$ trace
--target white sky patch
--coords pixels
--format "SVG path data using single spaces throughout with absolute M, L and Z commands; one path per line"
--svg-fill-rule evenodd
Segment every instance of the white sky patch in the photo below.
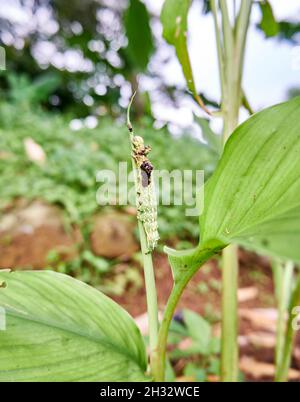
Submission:
M 290 88 L 300 88 L 300 71 L 295 66 L 295 45 L 288 42 L 275 39 L 266 39 L 263 32 L 259 31 L 256 27 L 261 15 L 258 5 L 254 5 L 251 17 L 251 25 L 249 30 L 245 58 L 244 81 L 244 87 L 252 107 L 257 110 L 287 99 L 287 93 Z M 204 92 L 209 98 L 220 101 L 220 90 L 218 66 L 213 20 L 211 15 L 203 15 L 200 2 L 195 2 L 190 10 L 188 18 L 188 45 L 196 86 L 199 92 Z M 277 20 L 289 19 L 299 21 L 300 15 L 300 0 L 287 1 L 277 0 L 270 0 Z M 174 52 L 174 56 L 166 63 L 159 67 L 166 83 L 170 85 L 186 86 L 182 70 Z M 178 124 L 178 120 L 190 122 L 191 112 L 183 106 L 181 112 L 177 109 L 175 113 L 167 106 L 159 104 L 153 104 L 154 115 L 159 119 Z M 145 1 L 151 11 L 159 15 L 163 2 L 162 0 L 155 1 L 149 0 Z M 220 119 L 212 119 L 214 128 L 220 130 Z M 241 122 L 247 118 L 247 113 L 241 112 Z M 162 47 L 161 52 L 165 51 Z
M 270 0 L 274 14 L 276 19 L 281 20 L 287 19 L 291 19 L 295 21 L 299 21 L 300 15 L 300 4 L 299 0 L 291 0 L 287 1 L 277 0 Z
M 10 20 L 11 22 L 16 23 L 27 23 L 31 17 L 31 13 L 26 9 L 21 7 L 20 2 L 17 0 L 1 0 L 0 15 L 0 17 L 6 18 Z
M 153 106 L 153 111 L 155 115 L 159 115 L 161 120 L 166 121 L 170 121 L 181 127 L 185 127 L 193 123 L 193 116 L 191 108 L 183 107 L 179 109 L 173 109 L 175 108 L 170 106 L 164 105 L 162 108 L 160 104 L 156 104 L 154 105 Z

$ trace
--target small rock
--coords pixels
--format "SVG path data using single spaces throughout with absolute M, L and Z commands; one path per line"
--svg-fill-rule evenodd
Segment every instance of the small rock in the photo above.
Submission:
M 46 160 L 46 155 L 42 147 L 38 144 L 31 138 L 28 138 L 24 139 L 24 146 L 26 154 L 29 160 L 39 165 L 44 165 Z
M 192 347 L 193 343 L 192 339 L 190 338 L 184 338 L 178 345 L 178 349 L 183 351 L 188 350 Z
M 299 347 L 295 348 L 295 349 L 293 354 L 296 359 L 300 361 L 300 348 Z
M 275 348 L 276 341 L 275 336 L 275 334 L 265 333 L 267 332 L 253 332 L 246 335 L 248 339 L 250 344 L 256 347 L 261 348 L 268 348 L 272 349 Z
M 238 302 L 242 303 L 256 298 L 258 295 L 258 289 L 255 287 L 244 287 L 246 288 L 242 288 L 238 289 Z
M 139 247 L 134 235 L 134 229 L 135 225 L 128 216 L 123 213 L 109 213 L 97 216 L 94 225 L 91 235 L 91 246 L 93 251 L 96 255 L 108 258 L 120 258 L 124 260 L 129 259 L 135 252 L 139 250 Z
M 239 309 L 239 317 L 248 321 L 250 321 L 253 326 L 257 328 L 263 329 L 269 332 L 275 332 L 276 330 L 277 310 L 272 308 L 255 308 L 253 309 Z
M 145 336 L 148 334 L 148 328 L 149 330 L 148 323 L 148 314 L 146 311 L 145 313 L 138 316 L 134 318 L 135 322 L 139 329 L 142 335 Z M 161 321 L 163 317 L 163 316 L 162 312 L 158 312 L 159 321 Z
M 127 206 L 124 210 L 126 213 L 132 216 L 136 216 L 137 215 L 137 211 L 136 207 L 131 206 Z
M 257 379 L 259 378 L 268 377 L 273 378 L 275 374 L 275 366 L 271 364 L 267 363 L 260 362 L 252 358 L 247 356 L 243 356 L 240 360 L 239 366 L 241 371 L 252 376 L 252 377 Z M 289 371 L 288 378 L 291 380 L 296 380 L 300 379 L 300 372 L 291 368 Z

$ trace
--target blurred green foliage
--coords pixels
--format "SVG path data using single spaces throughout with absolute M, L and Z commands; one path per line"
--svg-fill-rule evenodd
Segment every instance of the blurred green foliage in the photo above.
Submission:
M 300 43 L 296 36 L 300 31 L 300 24 L 298 21 L 286 20 L 276 20 L 273 11 L 271 3 L 267 0 L 263 0 L 258 3 L 261 13 L 261 20 L 259 24 L 258 23 L 258 28 L 262 30 L 267 38 L 276 37 L 281 40 L 286 40 L 296 44 L 296 43 Z
M 130 151 L 127 131 L 124 122 L 117 123 L 108 118 L 101 118 L 97 127 L 93 129 L 85 127 L 77 131 L 71 130 L 69 124 L 71 117 L 46 113 L 37 107 L 34 112 L 28 105 L 3 103 L 0 106 L 0 166 L 1 208 L 5 207 L 15 197 L 38 198 L 63 206 L 70 221 L 81 224 L 96 212 L 106 208 L 97 206 L 96 193 L 100 183 L 96 183 L 96 172 L 103 169 L 109 169 L 118 172 L 118 162 L 127 161 L 130 168 Z M 186 134 L 178 138 L 173 138 L 165 128 L 159 130 L 153 129 L 151 119 L 145 118 L 136 129 L 137 134 L 142 135 L 147 143 L 152 147 L 151 158 L 156 169 L 179 170 L 189 169 L 193 171 L 204 168 L 208 177 L 213 170 L 218 156 L 206 146 Z M 185 206 L 171 206 L 159 206 L 159 225 L 162 238 L 196 239 L 198 231 L 198 217 L 185 219 Z M 29 137 L 43 148 L 46 155 L 46 164 L 39 165 L 29 160 L 24 147 L 24 140 Z
M 150 27 L 150 13 L 141 0 L 100 0 L 75 0 L 71 2 L 67 0 L 23 0 L 13 5 L 9 11 L 13 12 L 15 6 L 23 18 L 12 18 L 10 12 L 0 16 L 0 45 L 5 47 L 7 70 L 22 75 L 28 76 L 30 81 L 36 80 L 47 72 L 60 77 L 60 85 L 52 88 L 50 95 L 55 95 L 44 100 L 44 105 L 51 109 L 71 110 L 82 116 L 86 115 L 90 109 L 92 101 L 87 103 L 82 102 L 85 96 L 91 97 L 94 101 L 108 106 L 108 112 L 114 115 L 120 113 L 121 84 L 135 82 L 135 74 L 145 70 L 155 46 Z M 5 95 L 10 83 L 5 74 L 0 79 L 0 87 Z
M 207 381 L 209 375 L 215 375 L 219 376 L 220 372 L 220 363 L 219 359 L 220 349 L 220 339 L 213 335 L 212 324 L 194 311 L 185 308 L 171 323 L 168 343 L 171 348 L 169 355 L 172 362 L 182 359 L 186 359 L 187 363 L 183 371 L 183 375 L 191 380 L 198 382 L 203 382 Z
M 127 51 L 130 59 L 133 65 L 137 70 L 144 71 L 148 64 L 151 55 L 154 50 L 154 44 L 150 24 L 150 18 L 146 6 L 139 0 L 130 0 L 128 9 L 125 14 L 124 22 L 125 30 L 128 41 Z
M 279 28 L 278 24 L 274 16 L 272 8 L 269 2 L 265 1 L 266 2 L 261 2 L 259 3 L 261 10 L 262 15 L 260 24 L 260 28 L 265 32 L 266 37 L 270 37 L 274 36 L 278 34 Z
M 85 116 L 102 106 L 102 111 L 113 116 L 122 114 L 129 86 L 137 87 L 138 74 L 142 73 L 154 81 L 160 92 L 175 104 L 178 98 L 185 92 L 180 88 L 167 84 L 160 68 L 173 55 L 163 43 L 159 26 L 159 16 L 151 11 L 146 2 L 139 0 L 75 0 L 15 0 L 0 17 L 0 45 L 5 47 L 7 71 L 16 73 L 19 77 L 25 75 L 30 82 L 34 81 L 38 84 L 46 76 L 52 75 L 53 85 L 47 97 L 43 99 L 43 106 L 52 109 L 75 113 L 79 116 Z M 265 36 L 282 39 L 297 43 L 300 25 L 297 20 L 276 20 L 270 4 L 267 0 L 256 2 L 261 14 L 261 20 L 257 27 L 264 32 Z M 165 7 L 171 7 L 175 17 L 182 13 L 180 43 L 176 47 L 182 60 L 188 58 L 185 41 L 186 15 L 189 4 L 200 2 L 203 14 L 211 13 L 209 0 L 181 1 L 181 9 L 175 10 L 171 1 L 166 2 Z M 8 75 L 0 75 L 0 88 L 3 99 L 7 96 L 11 83 Z M 165 22 L 165 37 L 169 43 L 174 42 L 171 20 L 167 18 Z M 150 109 L 147 100 L 138 97 L 141 104 L 137 114 L 141 115 L 149 113 Z M 206 99 L 205 94 L 201 94 L 204 103 L 219 107 L 212 99 Z M 155 67 L 148 68 L 151 55 L 155 55 Z M 190 71 L 184 71 L 188 81 L 192 79 Z M 196 87 L 192 82 L 187 83 L 194 93 Z M 14 6 L 18 12 L 19 17 L 14 18 Z M 56 86 L 54 80 L 60 84 Z

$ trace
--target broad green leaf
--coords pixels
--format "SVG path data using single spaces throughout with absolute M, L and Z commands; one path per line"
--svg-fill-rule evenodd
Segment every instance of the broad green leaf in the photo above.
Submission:
M 187 22 L 188 12 L 191 4 L 191 0 L 165 0 L 161 14 L 161 20 L 163 27 L 163 36 L 167 42 L 175 47 L 177 56 L 182 68 L 187 84 L 188 89 L 192 92 L 201 107 L 206 108 L 197 93 L 187 46 Z
M 129 0 L 129 6 L 126 13 L 124 22 L 126 34 L 128 41 L 127 51 L 130 59 L 136 68 L 142 71 L 146 69 L 151 55 L 154 49 L 154 44 L 150 26 L 149 15 L 146 6 L 139 0 Z
M 266 254 L 300 262 L 300 179 L 300 96 L 291 101 L 269 108 L 253 116 L 243 124 L 237 128 L 230 138 L 225 148 L 224 153 L 216 171 L 205 190 L 205 209 L 200 221 L 203 242 L 215 237 L 225 243 L 238 243 L 255 250 Z
M 49 271 L 19 272 L 0 271 L 0 282 L 5 283 L 5 287 L 0 288 L 0 306 L 4 308 L 6 313 L 6 331 L 0 331 L 0 381 L 136 381 L 145 380 L 146 359 L 145 348 L 139 331 L 132 319 L 122 308 L 97 290 L 68 276 Z
M 184 322 L 186 323 L 189 334 L 194 342 L 196 343 L 196 346 L 199 352 L 204 354 L 209 353 L 209 349 L 211 338 L 212 333 L 211 332 L 211 327 L 209 323 L 198 314 L 190 310 L 183 310 Z
M 279 30 L 279 26 L 274 16 L 272 8 L 269 2 L 270 1 L 261 1 L 263 2 L 259 2 L 260 10 L 261 8 L 262 16 L 261 21 L 259 25 L 260 27 L 264 32 L 266 36 L 266 37 L 270 37 L 275 36 L 278 34 Z
M 204 212 L 200 219 L 201 240 L 197 249 L 180 252 L 167 249 L 175 280 L 181 287 L 191 276 L 210 256 L 230 243 L 236 243 L 261 253 L 275 257 L 300 262 L 300 141 L 300 96 L 290 101 L 274 106 L 254 115 L 236 129 L 228 141 L 221 159 L 213 176 L 205 185 L 205 201 Z

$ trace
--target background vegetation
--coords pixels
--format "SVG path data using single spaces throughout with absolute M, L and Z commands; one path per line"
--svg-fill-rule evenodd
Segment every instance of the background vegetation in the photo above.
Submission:
M 135 222 L 135 211 L 127 207 L 102 207 L 97 204 L 96 195 L 99 184 L 96 180 L 96 171 L 105 169 L 118 170 L 118 162 L 125 161 L 130 162 L 130 152 L 125 123 L 125 112 L 132 89 L 140 84 L 132 118 L 137 132 L 152 147 L 151 160 L 157 169 L 205 170 L 205 180 L 212 174 L 219 158 L 220 142 L 201 112 L 194 116 L 194 122 L 179 128 L 157 117 L 153 111 L 153 104 L 159 100 L 161 107 L 181 109 L 182 101 L 196 107 L 190 92 L 184 86 L 169 84 L 160 69 L 175 53 L 163 40 L 159 17 L 148 2 L 137 0 L 108 1 L 24 0 L 13 3 L 25 18 L 0 13 L 0 43 L 6 50 L 6 71 L 2 71 L 0 77 L 0 250 L 5 250 L 13 244 L 14 239 L 3 230 L 1 224 L 8 215 L 18 210 L 19 201 L 42 200 L 60 209 L 65 233 L 79 230 L 81 237 L 74 255 L 66 259 L 58 246 L 47 251 L 42 268 L 50 268 L 74 276 L 94 285 L 116 298 L 136 316 L 142 313 L 129 300 L 137 296 L 144 298 L 140 256 L 137 248 L 127 256 L 110 257 L 96 253 L 91 244 L 91 235 L 99 215 L 116 212 L 126 216 L 131 223 Z M 219 322 L 220 271 L 214 262 L 200 273 L 210 278 L 206 283 L 195 280 L 172 324 L 169 342 L 174 370 L 168 367 L 168 379 L 180 376 L 198 381 L 213 380 L 219 373 L 219 333 L 213 325 Z M 185 206 L 159 206 L 159 231 L 162 240 L 155 256 L 158 268 L 159 297 L 162 302 L 171 285 L 166 259 L 162 254 L 162 244 L 176 245 L 177 250 L 197 244 L 199 230 L 197 217 L 185 219 Z M 255 286 L 260 292 L 258 303 L 246 307 L 273 307 L 274 303 L 270 264 L 264 260 L 241 251 L 243 265 L 240 285 L 246 288 Z M 259 22 L 255 26 L 265 39 L 272 38 L 280 43 L 299 44 L 300 23 L 295 19 L 276 20 L 269 1 L 257 3 Z M 25 146 L 29 138 L 42 153 L 42 161 L 33 160 Z M 211 13 L 208 0 L 194 0 L 201 8 L 203 14 Z M 201 92 L 201 97 L 208 106 L 219 107 L 219 99 L 211 99 Z M 194 306 L 194 297 L 200 298 L 200 309 L 195 307 L 206 319 L 190 311 Z M 147 80 L 155 84 L 155 93 L 145 89 Z M 289 90 L 288 97 L 294 97 L 300 89 L 296 86 Z M 30 263 L 18 265 L 18 269 L 31 268 Z M 131 232 L 136 239 L 137 231 L 134 223 Z M 250 105 L 245 100 L 244 110 L 251 111 Z M 197 331 L 206 335 L 198 340 Z M 12 268 L 2 264 L 1 268 Z

